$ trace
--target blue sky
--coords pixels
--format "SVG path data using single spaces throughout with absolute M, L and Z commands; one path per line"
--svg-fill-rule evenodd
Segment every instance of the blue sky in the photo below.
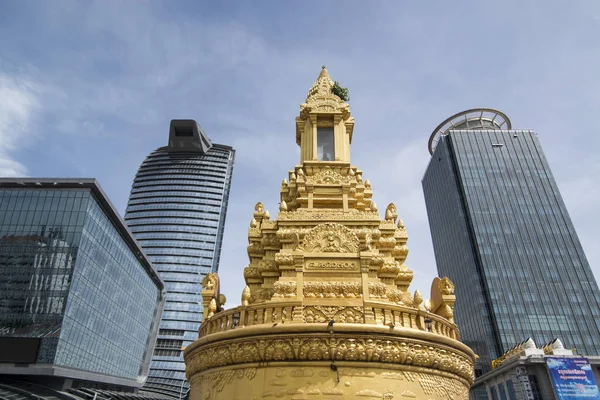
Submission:
M 135 170 L 151 150 L 166 145 L 170 118 L 196 118 L 214 142 L 234 145 L 237 155 L 220 271 L 229 305 L 238 303 L 243 284 L 242 270 L 247 264 L 247 230 L 255 202 L 262 201 L 274 216 L 277 209 L 280 182 L 298 161 L 294 119 L 322 65 L 327 65 L 331 77 L 350 89 L 352 111 L 356 123 L 351 159 L 371 182 L 380 210 L 393 201 L 408 229 L 410 253 L 406 264 L 416 272 L 412 287 L 427 293 L 436 270 L 420 181 L 428 161 L 427 140 L 431 131 L 448 116 L 471 107 L 494 107 L 506 113 L 516 129 L 536 129 L 595 274 L 600 279 L 600 250 L 596 242 L 599 227 L 600 167 L 598 123 L 600 112 L 600 1 L 464 1 L 460 2 L 352 1 L 140 1 L 3 0 L 0 4 L 0 176 L 69 177 L 96 177 L 120 212 L 124 211 Z

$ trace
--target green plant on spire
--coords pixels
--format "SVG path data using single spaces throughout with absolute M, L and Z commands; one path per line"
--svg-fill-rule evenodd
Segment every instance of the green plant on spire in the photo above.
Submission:
M 349 93 L 349 89 L 347 88 L 341 87 L 341 86 L 338 81 L 335 81 L 332 87 L 331 86 L 331 91 L 334 95 L 338 96 L 341 100 L 345 101 L 349 101 L 350 100 Z

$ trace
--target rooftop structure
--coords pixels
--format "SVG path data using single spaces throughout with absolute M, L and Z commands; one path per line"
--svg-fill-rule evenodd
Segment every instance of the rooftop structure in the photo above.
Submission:
M 429 152 L 433 155 L 435 148 L 441 137 L 447 135 L 452 130 L 478 130 L 501 129 L 510 130 L 512 127 L 510 119 L 502 112 L 494 109 L 486 108 L 477 108 L 460 112 L 448 118 L 436 127 L 430 136 L 428 144 Z

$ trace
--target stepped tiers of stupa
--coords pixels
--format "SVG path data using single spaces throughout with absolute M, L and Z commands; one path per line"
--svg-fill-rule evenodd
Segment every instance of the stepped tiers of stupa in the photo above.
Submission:
M 372 198 L 372 186 L 360 170 L 349 162 L 354 123 L 348 105 L 331 90 L 334 84 L 324 66 L 296 119 L 296 142 L 301 148 L 299 165 L 289 171 L 280 188 L 280 204 L 276 219 L 258 202 L 250 219 L 248 255 L 250 262 L 243 272 L 246 284 L 241 296 L 241 306 L 226 309 L 219 288 L 222 283 L 216 274 L 208 275 L 203 282 L 204 317 L 197 340 L 185 349 L 187 376 L 191 385 L 191 400 L 236 400 L 415 399 L 467 399 L 470 386 L 473 382 L 475 353 L 459 340 L 459 329 L 453 322 L 454 286 L 448 278 L 434 278 L 429 299 L 425 301 L 418 290 L 408 290 L 414 274 L 404 263 L 408 253 L 407 232 L 394 204 L 386 206 L 383 220 Z

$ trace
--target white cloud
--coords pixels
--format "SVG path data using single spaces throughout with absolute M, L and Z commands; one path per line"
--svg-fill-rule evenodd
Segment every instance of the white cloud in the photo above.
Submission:
M 13 152 L 27 146 L 30 142 L 31 136 L 36 134 L 29 129 L 29 125 L 33 115 L 34 110 L 39 106 L 36 95 L 36 84 L 32 81 L 25 78 L 14 77 L 4 74 L 0 74 L 0 176 L 6 177 L 15 176 L 25 176 L 27 173 L 27 168 L 12 157 Z

